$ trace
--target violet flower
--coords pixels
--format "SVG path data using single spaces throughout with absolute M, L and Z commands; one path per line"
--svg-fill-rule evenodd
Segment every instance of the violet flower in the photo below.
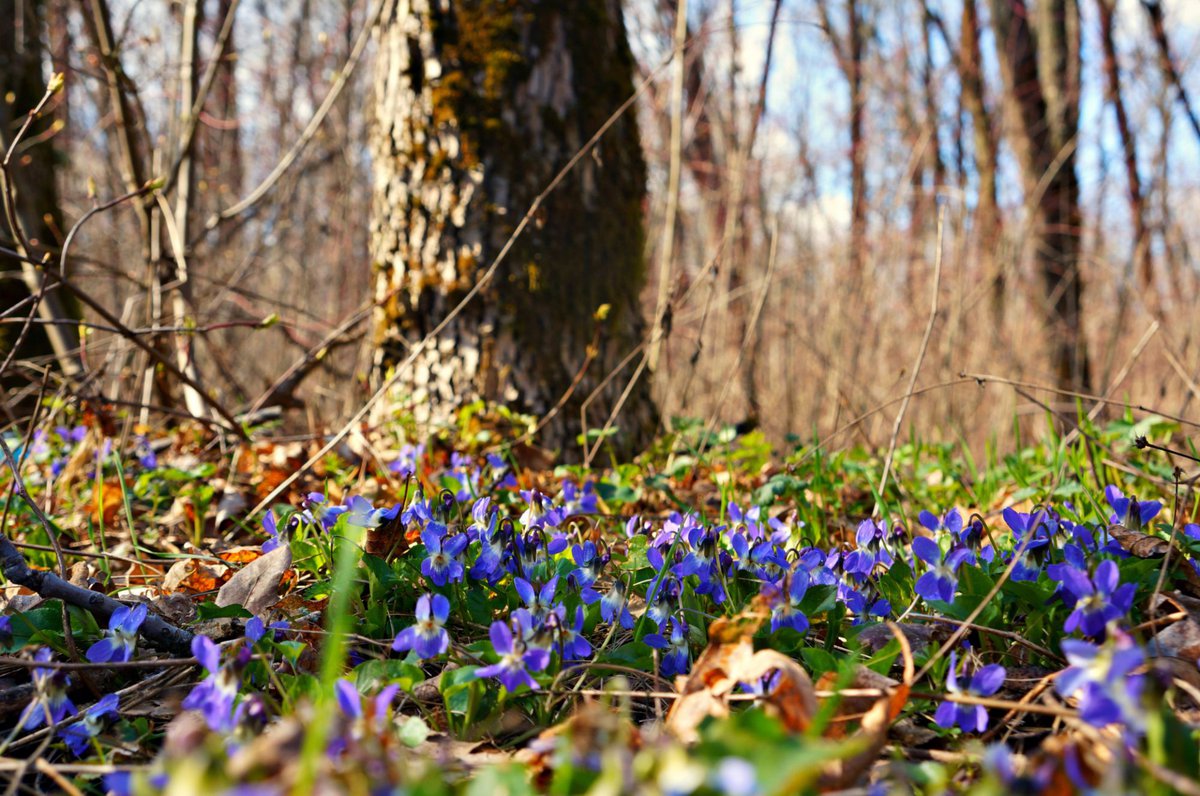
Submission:
M 1076 639 L 1063 639 L 1061 646 L 1070 666 L 1059 674 L 1055 681 L 1055 690 L 1063 697 L 1076 697 L 1079 701 L 1080 719 L 1096 727 L 1104 727 L 1110 724 L 1123 723 L 1129 728 L 1139 733 L 1144 730 L 1144 710 L 1140 704 L 1145 675 L 1134 675 L 1133 671 L 1142 665 L 1145 659 L 1145 652 L 1126 633 L 1118 632 L 1110 635 L 1104 644 L 1100 645 Z
M 206 636 L 196 635 L 192 643 L 192 653 L 208 673 L 207 677 L 194 687 L 181 704 L 184 709 L 201 711 L 210 729 L 216 732 L 229 732 L 236 724 L 234 706 L 240 687 L 241 671 L 249 660 L 249 649 L 243 645 L 239 653 L 239 657 L 223 668 L 220 661 L 220 648 Z
M 464 565 L 457 559 L 467 546 L 469 539 L 465 534 L 457 534 L 446 538 L 436 530 L 431 523 L 421 534 L 421 538 L 426 548 L 427 556 L 421 563 L 421 573 L 435 585 L 441 587 L 450 582 L 460 582 L 464 575 Z
M 490 627 L 489 634 L 494 650 L 501 657 L 499 662 L 476 670 L 476 676 L 481 678 L 496 677 L 509 692 L 516 692 L 523 684 L 533 690 L 538 690 L 538 685 L 527 670 L 540 671 L 546 668 L 550 660 L 550 655 L 547 650 L 535 647 L 527 647 L 524 641 L 515 639 L 511 630 L 504 621 L 494 621 Z
M 110 617 L 108 632 L 112 635 L 102 639 L 91 646 L 86 653 L 87 659 L 94 663 L 100 663 L 130 660 L 136 645 L 138 630 L 147 617 L 148 609 L 144 603 L 132 607 L 126 606 L 116 609 Z
M 449 648 L 450 640 L 444 625 L 449 615 L 450 604 L 447 598 L 440 594 L 424 594 L 418 600 L 415 611 L 417 623 L 399 632 L 393 643 L 392 650 L 400 652 L 411 650 L 422 660 L 444 654 Z
M 688 628 L 685 622 L 672 617 L 670 621 L 671 631 L 669 640 L 658 633 L 648 634 L 642 639 L 644 643 L 653 648 L 664 651 L 662 659 L 662 674 L 667 677 L 677 675 L 686 674 L 688 669 L 689 647 L 687 638 Z
M 974 556 L 967 547 L 954 546 L 944 557 L 940 547 L 936 542 L 926 537 L 915 537 L 912 542 L 912 548 L 914 555 L 930 567 L 915 583 L 915 592 L 928 601 L 940 600 L 949 603 L 953 603 L 957 584 L 957 571 L 964 562 L 974 562 Z
M 585 587 L 581 592 L 581 597 L 584 603 L 589 604 L 599 602 L 601 615 L 604 622 L 611 624 L 616 620 L 624 629 L 631 629 L 635 623 L 626 603 L 626 588 L 624 582 L 620 580 L 614 580 L 609 591 L 602 595 L 591 586 Z
M 118 717 L 118 694 L 107 694 L 85 711 L 79 721 L 70 724 L 59 730 L 59 737 L 66 742 L 67 746 L 76 757 L 82 757 L 88 750 L 93 739 L 98 736 L 106 724 Z
M 1089 578 L 1087 571 L 1069 563 L 1052 566 L 1050 574 L 1053 579 L 1061 581 L 1060 595 L 1067 606 L 1074 609 L 1064 624 L 1065 632 L 1070 633 L 1078 629 L 1085 635 L 1094 638 L 1103 638 L 1107 623 L 1125 617 L 1132 607 L 1137 585 L 1132 583 L 1119 585 L 1119 573 L 1116 563 L 1106 559 L 1098 565 L 1093 576 Z M 1067 544 L 1067 549 L 1075 547 Z
M 774 633 L 782 627 L 788 627 L 800 633 L 806 632 L 809 626 L 808 618 L 798 609 L 807 591 L 809 579 L 806 571 L 801 568 L 792 573 L 788 579 L 786 588 L 773 583 L 767 584 L 764 589 L 771 604 L 771 629 Z
M 995 694 L 1003 684 L 1006 676 L 1006 669 L 998 664 L 991 664 L 983 667 L 973 674 L 966 689 L 961 688 L 958 681 L 956 652 L 951 652 L 949 669 L 947 677 L 947 690 L 953 694 L 963 693 L 976 696 L 987 697 Z M 944 701 L 935 712 L 935 722 L 943 728 L 948 729 L 957 725 L 966 731 L 982 732 L 987 728 L 988 720 L 987 710 L 983 706 Z
M 1121 524 L 1134 531 L 1138 531 L 1142 528 L 1161 511 L 1162 503 L 1157 501 L 1138 501 L 1132 497 L 1126 498 L 1120 489 L 1113 485 L 1109 485 L 1104 492 L 1106 500 L 1114 511 L 1109 519 L 1110 523 L 1116 523 Z
M 67 693 L 71 680 L 64 670 L 46 667 L 37 667 L 32 670 L 31 677 L 36 690 L 36 696 L 26 707 L 18 720 L 18 727 L 27 730 L 34 730 L 46 724 L 58 724 L 71 715 L 75 714 L 77 710 Z M 35 657 L 36 661 L 45 663 L 51 660 L 52 654 L 49 648 L 44 647 L 37 650 Z

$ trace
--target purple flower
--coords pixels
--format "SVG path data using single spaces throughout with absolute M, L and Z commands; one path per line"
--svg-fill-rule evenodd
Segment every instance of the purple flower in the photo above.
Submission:
M 192 643 L 192 653 L 208 673 L 207 677 L 194 687 L 181 704 L 184 709 L 201 711 L 210 729 L 217 732 L 227 732 L 233 729 L 236 723 L 234 706 L 240 687 L 241 671 L 249 660 L 249 649 L 243 645 L 238 658 L 222 669 L 220 661 L 220 649 L 207 636 L 196 635 Z
M 587 660 L 592 655 L 593 649 L 592 645 L 583 634 L 585 620 L 584 611 L 582 605 L 578 605 L 576 609 L 574 625 L 562 624 L 562 660 L 567 661 Z M 565 612 L 564 608 L 560 607 L 559 612 Z
M 275 549 L 280 545 L 281 541 L 278 531 L 277 522 L 273 508 L 265 514 L 263 521 L 263 528 L 270 537 L 260 548 L 264 554 L 270 552 Z
M 339 516 L 345 513 L 357 511 L 357 515 L 347 520 L 350 525 L 364 525 L 368 527 L 374 527 L 366 521 L 367 515 L 374 511 L 370 504 L 363 498 L 359 496 L 352 498 L 349 506 L 333 506 L 327 505 L 326 496 L 318 492 L 311 492 L 306 495 L 302 503 L 303 507 L 302 516 L 311 523 L 318 526 L 327 531 L 331 530 L 336 524 Z
M 59 731 L 59 737 L 63 739 L 75 757 L 82 757 L 89 747 L 93 739 L 98 736 L 108 722 L 118 717 L 118 694 L 107 694 L 84 712 L 80 720 L 66 726 Z
M 1126 615 L 1132 607 L 1137 584 L 1119 585 L 1119 573 L 1116 563 L 1106 559 L 1097 566 L 1094 576 L 1089 578 L 1085 569 L 1078 568 L 1071 563 L 1050 566 L 1050 575 L 1053 579 L 1061 581 L 1062 585 L 1058 592 L 1067 606 L 1074 609 L 1064 624 L 1065 632 L 1070 633 L 1078 629 L 1085 635 L 1095 638 L 1103 638 L 1107 624 Z M 1082 553 L 1073 545 L 1067 545 L 1065 550 L 1074 549 L 1082 560 Z
M 568 516 L 582 514 L 593 514 L 597 512 L 598 502 L 594 482 L 590 480 L 584 482 L 582 488 L 577 487 L 573 481 L 565 479 L 562 483 L 561 499 L 563 504 L 563 512 Z
M 368 732 L 378 735 L 385 729 L 391 704 L 400 688 L 398 684 L 389 685 L 381 690 L 374 698 L 364 699 L 353 684 L 346 679 L 340 678 L 335 683 L 335 697 L 343 713 L 352 723 L 351 734 L 357 737 L 364 737 Z
M 869 576 L 877 566 L 889 567 L 895 562 L 885 546 L 888 539 L 888 529 L 884 523 L 868 519 L 860 523 L 856 531 L 856 541 L 858 549 L 848 554 L 846 562 L 846 572 Z
M 531 583 L 523 578 L 515 578 L 514 583 L 516 590 L 528 609 L 532 618 L 536 621 L 541 621 L 554 609 L 554 598 L 558 580 L 558 576 L 554 576 L 544 585 L 540 589 L 536 589 Z
M 431 524 L 420 534 L 428 555 L 421 565 L 422 574 L 436 586 L 444 586 L 449 582 L 457 582 L 462 580 L 464 575 L 464 566 L 457 558 L 465 549 L 469 541 L 465 534 L 459 534 L 446 538 L 437 532 Z
M 788 627 L 802 634 L 810 627 L 806 617 L 798 608 L 807 591 L 809 580 L 807 572 L 802 569 L 798 569 L 788 577 L 787 589 L 769 582 L 764 588 L 771 605 L 771 628 L 773 633 L 782 627 Z
M 1126 498 L 1118 487 L 1111 485 L 1105 488 L 1105 498 L 1114 512 L 1108 520 L 1112 523 L 1118 523 L 1136 531 L 1143 527 L 1160 512 L 1162 505 L 1159 501 L 1152 501 L 1138 502 L 1134 497 Z
M 411 650 L 421 659 L 432 658 L 445 653 L 449 649 L 450 640 L 447 632 L 443 627 L 449 615 L 450 603 L 445 596 L 438 594 L 424 594 L 418 600 L 415 612 L 417 623 L 401 631 L 394 640 L 392 649 L 399 652 Z
M 492 513 L 486 526 L 478 529 L 476 538 L 480 541 L 480 553 L 468 573 L 472 579 L 493 581 L 498 579 L 504 574 L 502 565 L 506 546 L 510 537 L 511 523 L 506 522 L 504 527 L 498 526 L 498 514 Z M 486 501 L 487 497 L 480 500 Z M 475 505 L 478 509 L 479 502 Z
M 510 467 L 500 455 L 493 453 L 488 453 L 485 457 L 493 484 L 493 489 L 516 489 L 518 485 L 516 478 Z
M 755 767 L 748 761 L 739 757 L 724 757 L 715 769 L 713 777 L 720 793 L 730 796 L 752 796 L 760 792 Z
M 669 640 L 660 634 L 647 634 L 643 639 L 644 643 L 653 648 L 664 651 L 662 659 L 662 674 L 667 677 L 677 675 L 686 674 L 688 669 L 689 649 L 687 637 L 688 628 L 685 622 L 672 617 L 670 621 L 671 631 Z
M 504 621 L 496 621 L 491 624 L 489 634 L 494 650 L 500 657 L 500 662 L 476 670 L 476 676 L 483 678 L 496 677 L 509 692 L 516 692 L 522 685 L 526 685 L 532 690 L 538 690 L 538 684 L 528 673 L 527 668 L 533 671 L 541 671 L 549 664 L 550 655 L 547 650 L 535 647 L 527 647 L 524 641 L 514 639 L 513 633 Z
M 60 723 L 67 717 L 75 714 L 77 710 L 67 693 L 71 678 L 63 670 L 46 667 L 38 667 L 33 669 L 31 677 L 37 693 L 35 697 L 23 711 L 18 721 L 18 727 L 28 730 L 34 730 L 47 723 L 54 724 Z M 50 649 L 42 647 L 35 654 L 35 660 L 43 663 L 51 661 L 52 654 Z
M 283 631 L 286 631 L 289 627 L 289 623 L 284 620 L 277 621 L 266 627 L 259 617 L 253 617 L 246 622 L 245 631 L 245 637 L 250 641 L 251 645 L 255 645 L 265 636 L 268 629 L 272 631 L 272 636 L 273 640 L 278 640 L 281 636 Z
M 155 469 L 158 464 L 157 455 L 149 443 L 148 439 L 144 436 L 137 436 L 136 441 L 135 450 L 140 466 L 146 469 Z
M 861 591 L 842 583 L 839 587 L 839 595 L 843 601 L 850 616 L 852 625 L 887 617 L 891 612 L 890 602 L 882 598 L 876 599 L 865 590 Z M 867 585 L 872 589 L 871 584 Z
M 581 593 L 581 597 L 584 603 L 591 604 L 599 601 L 601 616 L 604 622 L 611 624 L 616 620 L 626 629 L 631 629 L 634 624 L 634 620 L 626 605 L 626 589 L 624 583 L 619 580 L 614 580 L 612 586 L 608 592 L 602 595 L 590 586 L 584 588 Z
M 939 531 L 947 531 L 956 537 L 963 530 L 963 520 L 958 510 L 951 508 L 940 518 L 928 511 L 921 511 L 917 517 L 920 524 L 935 534 Z
M 965 562 L 973 562 L 974 556 L 968 548 L 959 546 L 953 547 L 944 557 L 938 543 L 926 537 L 915 537 L 912 542 L 912 548 L 914 555 L 931 567 L 916 581 L 915 592 L 928 601 L 940 600 L 949 603 L 953 603 L 957 582 L 957 570 Z
M 947 679 L 947 690 L 953 694 L 965 693 L 969 695 L 985 697 L 993 695 L 1003 685 L 1006 675 L 1005 668 L 998 664 L 984 666 L 973 674 L 969 684 L 965 691 L 959 686 L 957 671 L 957 655 L 952 651 Z M 944 701 L 938 708 L 935 714 L 935 722 L 946 730 L 958 724 L 965 731 L 983 732 L 986 728 L 988 721 L 987 711 L 983 706 Z
M 562 510 L 553 508 L 551 500 L 536 490 L 521 490 L 520 494 L 527 502 L 528 506 L 518 520 L 526 531 L 537 528 L 555 528 L 564 518 Z
M 589 540 L 580 545 L 573 545 L 572 550 L 572 557 L 578 567 L 569 575 L 570 580 L 582 588 L 593 584 L 609 560 L 609 554 L 599 554 L 595 543 Z
M 425 444 L 414 445 L 407 444 L 398 452 L 398 458 L 388 465 L 388 469 L 402 478 L 406 479 L 415 473 L 418 462 L 425 452 Z
M 379 526 L 388 510 L 374 508 L 370 502 L 361 496 L 354 495 L 345 506 L 323 509 L 319 515 L 319 520 L 322 526 L 328 530 L 336 524 L 338 515 L 344 513 L 347 526 L 366 528 L 373 528 Z M 322 503 L 325 497 L 313 492 L 309 497 L 310 499 L 320 496 Z
M 1140 701 L 1145 676 L 1132 674 L 1144 661 L 1144 651 L 1126 634 L 1119 631 L 1110 635 L 1102 646 L 1076 639 L 1063 639 L 1061 646 L 1070 666 L 1059 674 L 1055 681 L 1055 689 L 1062 697 L 1078 697 L 1081 719 L 1094 726 L 1102 727 L 1115 723 L 1124 723 L 1127 727 L 1141 733 L 1144 728 L 1144 711 Z
M 146 604 L 139 604 L 133 607 L 123 606 L 115 610 L 109 620 L 109 631 L 111 636 L 102 639 L 91 646 L 86 653 L 87 659 L 94 663 L 100 663 L 116 661 L 128 661 L 131 657 L 136 645 L 138 630 L 147 617 L 148 610 Z
M 1047 525 L 1056 525 L 1054 518 L 1043 509 L 1031 514 L 1018 512 L 1011 508 L 1005 508 L 1002 513 L 1005 520 L 1011 529 L 1018 549 L 1024 546 L 1024 550 L 1012 571 L 1011 579 L 1015 582 L 1025 581 L 1036 582 L 1042 571 L 1037 559 L 1047 551 L 1050 543 L 1050 530 Z

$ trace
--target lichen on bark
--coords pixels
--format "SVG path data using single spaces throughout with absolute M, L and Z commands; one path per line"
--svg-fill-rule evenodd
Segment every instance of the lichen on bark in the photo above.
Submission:
M 378 296 L 376 376 L 382 378 L 457 304 L 493 260 L 535 198 L 632 91 L 633 68 L 618 1 L 538 2 L 531 0 L 477 0 L 449 3 L 402 1 L 381 27 L 376 82 L 377 122 L 372 141 L 375 178 L 372 238 Z M 580 427 L 580 403 L 642 338 L 645 327 L 637 301 L 645 279 L 643 213 L 645 170 L 635 118 L 627 113 L 545 201 L 484 292 L 438 337 L 419 351 L 410 372 L 399 374 L 398 396 L 407 396 L 419 422 L 442 422 L 456 405 L 480 398 L 506 402 L 535 415 L 548 411 L 572 384 L 595 332 L 593 313 L 602 303 L 612 306 L 595 360 L 542 440 L 553 447 L 571 448 Z M 626 448 L 640 445 L 657 420 L 645 385 L 638 386 L 620 417 Z M 597 399 L 588 423 L 601 424 L 626 383 L 615 378 Z

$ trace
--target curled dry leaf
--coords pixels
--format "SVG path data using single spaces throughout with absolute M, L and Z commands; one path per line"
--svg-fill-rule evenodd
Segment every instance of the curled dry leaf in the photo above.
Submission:
M 861 666 L 855 671 L 854 687 L 883 689 L 884 694 L 874 699 L 874 704 L 863 714 L 859 729 L 851 738 L 863 745 L 859 752 L 848 758 L 830 761 L 826 766 L 819 783 L 824 789 L 839 789 L 848 787 L 863 776 L 878 759 L 887 740 L 890 728 L 905 706 L 914 676 L 915 666 L 908 637 L 896 623 L 887 622 L 885 626 L 899 643 L 903 662 L 903 681 L 899 683 Z
M 1114 524 L 1108 525 L 1108 531 L 1126 551 L 1139 558 L 1158 558 L 1164 556 L 1170 548 L 1170 543 L 1159 537 L 1132 530 L 1121 524 Z
M 182 558 L 176 561 L 169 569 L 164 577 L 161 588 L 164 593 L 170 594 L 178 592 L 198 594 L 215 590 L 229 578 L 229 567 L 223 564 L 213 564 L 195 559 Z
M 270 552 L 256 559 L 235 574 L 220 588 L 215 602 L 220 607 L 239 604 L 252 614 L 258 615 L 278 602 L 281 595 L 281 581 L 290 568 L 293 559 L 289 545 L 281 545 Z
M 1186 613 L 1184 617 L 1160 629 L 1149 642 L 1147 649 L 1150 655 L 1181 658 L 1194 664 L 1200 659 L 1200 600 L 1181 594 L 1165 594 L 1156 605 L 1157 614 Z
M 1107 530 L 1120 545 L 1133 556 L 1144 559 L 1164 557 L 1171 548 L 1170 542 L 1159 537 L 1132 530 L 1123 525 L 1114 523 L 1109 525 Z M 1200 597 L 1200 576 L 1186 560 L 1186 555 L 1177 550 L 1171 558 L 1170 569 L 1172 574 L 1182 576 L 1181 588 L 1193 596 Z
M 761 601 L 757 599 L 746 611 L 731 619 L 719 619 L 710 626 L 709 645 L 697 660 L 690 675 L 676 680 L 680 698 L 675 701 L 666 719 L 666 727 L 686 744 L 698 740 L 698 726 L 708 716 L 721 717 L 729 714 L 728 697 L 739 682 L 753 683 L 774 671 L 778 673 L 774 686 L 762 700 L 767 709 L 775 713 L 789 730 L 800 733 L 808 727 L 816 710 L 816 699 L 810 676 L 793 659 L 772 650 L 754 651 L 752 637 L 769 615 Z
M 839 700 L 826 733 L 826 737 L 845 737 L 848 722 L 854 718 L 865 716 L 882 698 L 880 694 L 864 695 L 857 694 L 839 695 L 830 698 Z M 868 690 L 875 690 L 882 693 L 901 684 L 897 680 L 880 674 L 860 664 L 855 667 L 853 679 L 842 689 L 856 692 Z M 837 690 L 839 676 L 837 672 L 832 671 L 826 673 L 819 678 L 816 684 L 817 691 L 830 692 Z

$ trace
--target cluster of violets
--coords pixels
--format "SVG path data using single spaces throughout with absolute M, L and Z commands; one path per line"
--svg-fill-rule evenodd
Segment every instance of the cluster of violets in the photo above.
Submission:
M 630 609 L 635 573 L 613 566 L 608 547 L 579 532 L 568 520 L 597 512 L 595 485 L 564 481 L 557 500 L 534 491 L 521 491 L 520 513 L 495 506 L 491 496 L 473 497 L 481 484 L 507 484 L 511 474 L 498 458 L 479 469 L 456 459 L 449 470 L 462 488 L 432 500 L 418 494 L 407 506 L 377 509 L 359 497 L 331 507 L 319 493 L 307 496 L 301 518 L 327 530 L 345 513 L 347 522 L 368 527 L 396 518 L 419 533 L 422 576 L 427 590 L 417 600 L 414 623 L 397 634 L 392 649 L 420 662 L 451 653 L 451 598 L 463 583 L 474 581 L 495 588 L 510 584 L 521 602 L 487 630 L 495 660 L 475 670 L 478 677 L 495 679 L 510 692 L 539 689 L 537 675 L 553 666 L 588 660 L 595 652 L 585 630 L 590 616 L 614 631 L 638 629 L 638 641 L 658 653 L 657 666 L 665 677 L 688 672 L 694 647 L 683 597 L 689 591 L 718 614 L 733 588 L 745 599 L 748 586 L 762 593 L 771 609 L 771 631 L 807 632 L 809 620 L 801 606 L 810 587 L 829 586 L 851 623 L 878 621 L 894 615 L 893 605 L 881 595 L 879 577 L 900 561 L 914 570 L 916 596 L 934 605 L 954 603 L 963 566 L 1010 568 L 1014 582 L 1046 579 L 1057 585 L 1052 598 L 1067 607 L 1062 649 L 1070 665 L 1055 681 L 1060 695 L 1078 698 L 1083 718 L 1098 726 L 1120 723 L 1139 731 L 1141 677 L 1131 673 L 1145 660 L 1143 651 L 1121 627 L 1133 605 L 1135 583 L 1121 583 L 1116 561 L 1128 555 L 1105 529 L 1072 522 L 1052 508 L 1002 512 L 1012 540 L 1010 549 L 997 548 L 991 532 L 977 515 L 966 522 L 958 511 L 919 514 L 920 532 L 912 537 L 905 527 L 867 519 L 858 526 L 853 548 L 828 551 L 795 544 L 800 524 L 792 518 L 764 518 L 759 508 L 727 507 L 727 522 L 709 525 L 694 515 L 674 513 L 660 523 L 633 517 L 624 524 L 626 541 L 640 536 L 652 576 L 636 584 L 644 587 L 638 619 Z M 947 692 L 987 698 L 1002 688 L 1006 670 L 997 664 L 960 666 L 955 652 L 946 679 Z M 1161 503 L 1136 501 L 1110 486 L 1104 495 L 1112 511 L 1109 522 L 1140 530 L 1159 513 Z M 964 700 L 943 703 L 934 718 L 939 725 L 977 732 L 987 728 L 988 711 Z M 406 474 L 418 465 L 419 450 L 396 471 Z M 1200 539 L 1200 528 L 1187 527 L 1186 534 Z
M 55 477 L 59 476 L 78 447 L 88 435 L 89 429 L 84 424 L 75 426 L 58 426 L 51 430 L 40 428 L 35 430 L 30 442 L 28 452 L 34 461 L 48 464 L 51 474 Z M 151 470 L 158 466 L 158 457 L 146 436 L 136 435 L 133 441 L 133 455 L 142 469 Z M 113 453 L 113 440 L 106 437 L 99 444 L 94 455 L 96 463 L 103 462 Z M 24 452 L 18 444 L 13 447 L 20 458 Z
M 418 662 L 454 653 L 450 630 L 453 600 L 473 583 L 520 600 L 489 626 L 490 658 L 474 671 L 478 678 L 494 679 L 510 693 L 539 689 L 538 675 L 594 656 L 593 639 L 624 632 L 651 651 L 662 676 L 687 674 L 701 634 L 690 631 L 700 609 L 711 617 L 760 593 L 771 609 L 770 632 L 806 633 L 811 619 L 802 607 L 810 589 L 825 586 L 850 624 L 882 621 L 903 611 L 883 596 L 880 577 L 899 564 L 913 569 L 916 596 L 935 606 L 955 603 L 963 566 L 988 567 L 994 575 L 1008 568 L 1013 582 L 1045 580 L 1056 585 L 1053 599 L 1067 608 L 1062 649 L 1069 664 L 1054 681 L 1060 696 L 1077 698 L 1083 719 L 1099 727 L 1117 723 L 1141 733 L 1143 676 L 1134 674 L 1146 659 L 1143 650 L 1123 628 L 1134 601 L 1135 583 L 1121 583 L 1117 561 L 1128 555 L 1105 528 L 1072 522 L 1051 508 L 1002 512 L 1012 543 L 1001 547 L 978 515 L 966 521 L 956 509 L 940 515 L 921 511 L 915 535 L 902 525 L 867 519 L 857 527 L 854 545 L 828 551 L 798 543 L 803 525 L 793 515 L 767 518 L 758 507 L 727 506 L 724 521 L 716 523 L 676 512 L 660 522 L 633 516 L 624 525 L 625 548 L 645 552 L 637 571 L 616 564 L 609 548 L 571 520 L 599 512 L 595 484 L 564 481 L 556 499 L 532 490 L 501 506 L 494 498 L 500 490 L 517 490 L 512 471 L 500 457 L 490 457 L 482 467 L 459 456 L 444 475 L 457 486 L 432 499 L 418 493 L 406 505 L 378 508 L 357 495 L 335 506 L 321 493 L 310 493 L 288 521 L 328 533 L 339 523 L 367 528 L 397 519 L 422 541 L 406 554 L 421 557 L 422 589 L 415 606 L 415 621 L 397 634 L 391 649 Z M 253 647 L 269 633 L 280 639 L 287 630 L 285 622 L 267 627 L 257 618 L 248 622 L 245 641 L 222 648 L 199 635 L 192 650 L 207 674 L 182 703 L 200 712 L 214 731 L 229 733 L 247 722 L 265 722 L 265 701 L 242 686 Z M 60 670 L 38 668 L 33 673 L 41 695 L 20 719 L 25 729 L 55 723 L 71 748 L 81 752 L 116 713 L 116 700 L 99 702 L 80 717 L 66 694 L 68 679 Z M 951 652 L 945 689 L 961 698 L 941 703 L 933 719 L 939 726 L 977 733 L 987 728 L 988 712 L 968 698 L 993 696 L 1005 683 L 1004 667 L 983 662 L 968 648 Z M 106 635 L 86 652 L 91 661 L 127 661 L 133 655 L 145 605 L 114 612 Z M 373 725 L 390 710 L 394 687 L 365 701 L 344 681 L 336 694 L 348 721 Z M 1147 526 L 1162 508 L 1158 502 L 1138 502 L 1110 486 L 1104 495 L 1112 511 L 1109 522 L 1136 529 Z M 265 552 L 286 542 L 273 512 L 264 519 Z M 413 447 L 391 469 L 406 477 L 420 466 L 424 450 Z M 1200 526 L 1186 526 L 1185 535 L 1200 540 Z M 602 633 L 589 633 L 596 623 L 606 626 Z

